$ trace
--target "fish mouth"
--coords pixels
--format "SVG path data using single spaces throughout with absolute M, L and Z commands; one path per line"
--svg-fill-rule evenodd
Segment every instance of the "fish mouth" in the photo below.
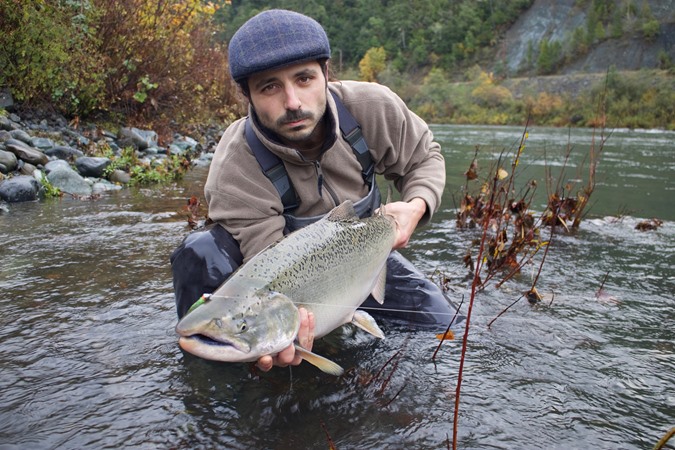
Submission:
M 182 336 L 179 338 L 179 342 L 182 340 L 193 340 L 197 341 L 200 345 L 206 345 L 218 347 L 231 347 L 236 348 L 232 342 L 226 341 L 219 341 L 212 338 L 208 336 L 201 334 L 192 334 L 194 335 Z
M 231 362 L 245 362 L 257 359 L 246 350 L 241 348 L 235 342 L 216 340 L 202 334 L 194 334 L 187 336 L 180 336 L 178 342 L 179 346 L 185 351 L 192 354 L 209 360 Z

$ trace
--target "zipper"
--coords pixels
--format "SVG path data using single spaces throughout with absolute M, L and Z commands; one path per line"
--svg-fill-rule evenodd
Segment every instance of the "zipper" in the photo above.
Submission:
M 318 192 L 320 197 L 323 197 L 323 189 L 325 188 L 327 193 L 333 201 L 335 206 L 339 205 L 337 196 L 333 190 L 324 182 L 324 176 L 321 167 L 320 162 L 317 160 L 311 161 L 314 165 L 316 170 L 317 176 Z

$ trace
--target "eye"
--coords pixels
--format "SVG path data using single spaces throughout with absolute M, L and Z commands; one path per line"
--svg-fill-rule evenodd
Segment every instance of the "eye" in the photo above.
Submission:
M 298 84 L 305 86 L 311 84 L 314 79 L 314 77 L 310 76 L 302 76 L 298 78 Z
M 238 328 L 240 333 L 247 331 L 248 327 L 247 322 L 244 320 L 239 323 Z
M 276 84 L 267 84 L 260 89 L 260 92 L 266 94 L 271 94 L 275 93 L 278 89 L 278 85 Z

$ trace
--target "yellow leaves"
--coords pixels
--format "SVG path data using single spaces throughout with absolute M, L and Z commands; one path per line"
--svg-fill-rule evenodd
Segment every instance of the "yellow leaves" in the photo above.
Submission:
M 502 180 L 506 179 L 509 175 L 507 171 L 504 169 L 500 167 L 497 171 L 497 176 L 498 180 Z
M 366 53 L 359 63 L 360 76 L 361 80 L 371 82 L 377 81 L 377 75 L 386 68 L 386 52 L 384 47 L 371 47 Z
M 440 333 L 436 335 L 436 337 L 437 339 L 442 341 L 445 340 L 454 340 L 455 338 L 454 333 L 450 330 L 448 330 L 444 333 Z

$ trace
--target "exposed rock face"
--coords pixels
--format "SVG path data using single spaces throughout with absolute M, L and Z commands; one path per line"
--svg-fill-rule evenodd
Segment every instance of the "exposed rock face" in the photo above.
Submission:
M 661 24 L 659 34 L 651 41 L 644 38 L 638 29 L 631 33 L 627 32 L 619 39 L 610 38 L 593 45 L 586 54 L 571 62 L 561 69 L 560 73 L 566 74 L 582 72 L 606 72 L 611 65 L 618 70 L 637 70 L 643 68 L 659 68 L 661 54 L 667 54 L 671 61 L 675 60 L 675 0 L 648 0 L 652 14 Z M 504 64 L 508 76 L 514 76 L 528 64 L 528 52 L 536 58 L 541 41 L 567 43 L 575 30 L 580 27 L 586 28 L 590 4 L 581 7 L 577 6 L 578 0 L 535 0 L 533 4 L 510 28 L 505 35 L 501 51 L 496 59 Z

